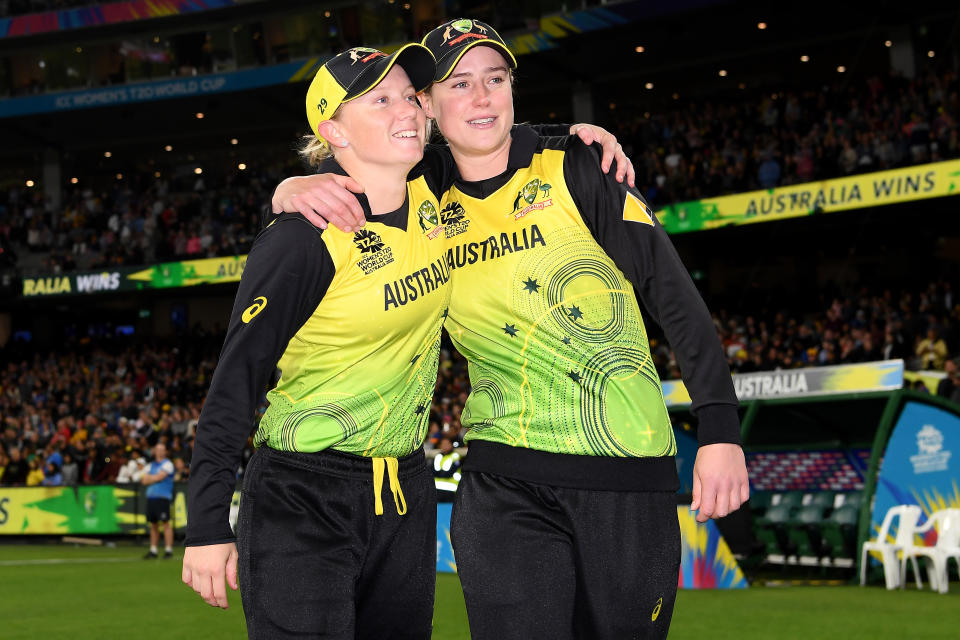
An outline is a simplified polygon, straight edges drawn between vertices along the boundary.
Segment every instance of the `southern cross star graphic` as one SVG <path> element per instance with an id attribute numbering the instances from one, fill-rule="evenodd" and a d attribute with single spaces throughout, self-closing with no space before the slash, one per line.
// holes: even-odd
<path id="1" fill-rule="evenodd" d="M 575 322 L 580 319 L 582 319 L 583 315 L 580 309 L 576 306 L 571 306 L 568 312 L 566 312 L 569 317 Z"/>
<path id="2" fill-rule="evenodd" d="M 517 335 L 518 331 L 514 325 L 509 324 L 505 324 L 505 325 L 502 329 L 505 333 L 512 337 L 514 337 Z"/>
<path id="3" fill-rule="evenodd" d="M 571 339 L 568 337 L 564 337 L 563 339 L 562 337 L 562 342 L 566 345 L 570 345 L 571 343 Z"/>
<path id="4" fill-rule="evenodd" d="M 530 293 L 530 294 L 537 293 L 541 285 L 538 284 L 537 281 L 529 277 L 524 283 L 524 289 Z"/>
<path id="5" fill-rule="evenodd" d="M 420 415 L 424 413 L 426 407 L 421 403 L 416 408 L 415 413 L 416 415 Z"/>
<path id="6" fill-rule="evenodd" d="M 571 370 L 567 374 L 575 383 L 579 383 L 582 379 L 580 375 L 576 371 Z"/>

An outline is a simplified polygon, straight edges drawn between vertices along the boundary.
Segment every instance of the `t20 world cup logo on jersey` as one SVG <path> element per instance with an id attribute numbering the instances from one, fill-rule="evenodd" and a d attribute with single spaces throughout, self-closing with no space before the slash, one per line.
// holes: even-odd
<path id="1" fill-rule="evenodd" d="M 450 202 L 440 211 L 440 221 L 445 231 L 445 237 L 448 239 L 466 232 L 471 220 L 466 218 L 464 207 L 457 202 Z"/>
<path id="2" fill-rule="evenodd" d="M 540 194 L 544 197 L 548 197 L 552 186 L 548 183 L 542 182 L 538 177 L 529 182 L 520 190 L 514 202 L 512 214 L 516 220 L 520 219 L 532 211 L 540 210 L 553 205 L 552 199 L 548 199 L 538 202 L 534 202 Z M 523 206 L 525 202 L 527 206 Z"/>
<path id="3" fill-rule="evenodd" d="M 431 240 L 437 237 L 443 230 L 437 209 L 433 202 L 429 200 L 424 200 L 418 208 L 419 223 L 422 230 Z"/>
<path id="4" fill-rule="evenodd" d="M 354 234 L 353 239 L 354 244 L 360 250 L 362 258 L 356 263 L 367 275 L 394 261 L 391 248 L 385 245 L 380 235 L 368 229 L 361 229 Z"/>

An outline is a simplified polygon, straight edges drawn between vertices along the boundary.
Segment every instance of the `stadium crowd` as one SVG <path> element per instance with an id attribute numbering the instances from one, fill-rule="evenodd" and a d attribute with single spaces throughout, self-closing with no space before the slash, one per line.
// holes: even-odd
<path id="1" fill-rule="evenodd" d="M 0 373 L 0 413 L 3 423 L 0 438 L 0 485 L 18 485 L 137 482 L 150 458 L 149 449 L 160 440 L 166 443 L 180 482 L 188 477 L 195 429 L 223 336 L 196 329 L 172 343 L 129 344 L 126 338 L 79 343 L 45 354 L 18 342 L 1 352 L 5 368 Z M 718 310 L 713 317 L 733 373 L 904 358 L 909 369 L 943 371 L 947 374 L 939 389 L 928 389 L 960 403 L 960 304 L 949 282 L 940 281 L 918 291 L 865 291 L 830 301 L 826 308 L 796 317 L 783 312 L 736 314 Z M 447 345 L 441 352 L 440 368 L 429 421 L 428 448 L 441 448 L 444 438 L 457 447 L 462 441 L 461 414 L 470 388 L 465 360 Z M 663 341 L 652 338 L 651 348 L 662 379 L 678 378 L 680 374 L 673 353 Z M 244 459 L 253 452 L 249 442 Z"/>
<path id="2" fill-rule="evenodd" d="M 18 255 L 21 266 L 32 264 L 37 272 L 56 273 L 178 260 L 246 254 L 261 224 L 263 205 L 268 202 L 273 188 L 283 178 L 300 171 L 300 165 L 293 152 L 242 171 L 230 171 L 217 186 L 208 186 L 202 175 L 189 174 L 156 178 L 145 172 L 117 182 L 109 190 L 97 191 L 88 187 L 67 190 L 61 207 L 55 212 L 38 189 L 15 187 L 0 195 L 0 244 Z"/>
<path id="3" fill-rule="evenodd" d="M 635 164 L 638 185 L 650 202 L 659 207 L 676 202 L 960 157 L 960 81 L 956 72 L 948 71 L 907 80 L 894 75 L 853 84 L 778 93 L 690 103 L 675 109 L 620 120 L 612 125 Z M 56 272 L 167 260 L 229 255 L 246 252 L 260 225 L 259 213 L 280 178 L 303 172 L 294 152 L 277 149 L 259 154 L 260 160 L 243 171 L 230 169 L 217 178 L 212 174 L 153 178 L 153 169 L 128 172 L 130 176 L 103 191 L 73 187 L 65 191 L 63 205 L 55 212 L 38 188 L 12 187 L 0 191 L 0 244 L 24 257 L 30 253 L 42 270 Z"/>
<path id="4" fill-rule="evenodd" d="M 955 70 L 931 73 L 909 80 L 894 73 L 851 82 L 842 77 L 827 86 L 765 93 L 744 91 L 721 98 L 688 102 L 673 109 L 618 118 L 614 129 L 636 166 L 638 184 L 651 204 L 661 206 L 677 202 L 824 179 L 960 157 L 960 81 Z"/>

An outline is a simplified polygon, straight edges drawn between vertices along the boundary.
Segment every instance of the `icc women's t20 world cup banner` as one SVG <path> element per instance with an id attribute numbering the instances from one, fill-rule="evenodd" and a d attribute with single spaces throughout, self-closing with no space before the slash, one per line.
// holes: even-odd
<path id="1" fill-rule="evenodd" d="M 875 504 L 872 515 L 871 536 L 875 536 L 889 508 L 896 505 L 920 505 L 926 515 L 944 508 L 960 508 L 960 489 L 957 484 L 960 473 L 960 416 L 945 409 L 918 401 L 907 401 L 904 406 L 887 445 L 878 475 Z"/>

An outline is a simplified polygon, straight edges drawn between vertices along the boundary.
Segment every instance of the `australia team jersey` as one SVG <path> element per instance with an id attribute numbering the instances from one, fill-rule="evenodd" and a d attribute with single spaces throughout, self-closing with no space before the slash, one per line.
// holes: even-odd
<path id="1" fill-rule="evenodd" d="M 568 189 L 563 174 L 564 150 L 543 149 L 505 184 L 484 198 L 474 197 L 455 187 L 446 192 L 444 208 L 460 209 L 469 226 L 451 242 L 452 261 L 456 268 L 454 291 L 447 328 L 455 345 L 468 359 L 472 391 L 463 412 L 463 424 L 471 430 L 468 437 L 557 453 L 599 456 L 661 456 L 675 453 L 674 439 L 632 284 L 592 236 Z"/>
<path id="2" fill-rule="evenodd" d="M 649 472 L 640 472 L 633 486 L 666 490 L 676 487 L 675 441 L 638 303 L 662 326 L 678 357 L 702 427 L 701 442 L 740 442 L 732 380 L 708 311 L 661 226 L 640 195 L 601 171 L 598 151 L 574 138 L 542 138 L 526 127 L 515 128 L 506 173 L 480 182 L 457 181 L 442 199 L 441 217 L 457 222 L 447 226 L 447 262 L 453 273 L 453 292 L 446 327 L 457 349 L 468 359 L 471 391 L 462 416 L 470 448 L 466 467 L 522 476 L 524 460 L 515 456 L 522 451 L 561 455 L 563 465 L 572 459 L 646 460 Z M 548 479 L 590 484 L 593 473 L 585 472 L 583 482 L 571 480 L 574 470 Z M 535 465 L 550 466 L 541 455 Z M 486 446 L 497 445 L 495 456 Z"/>
<path id="3" fill-rule="evenodd" d="M 440 333 L 450 298 L 450 272 L 445 260 L 445 237 L 434 232 L 441 208 L 424 176 L 408 181 L 406 203 L 397 211 L 372 217 L 365 198 L 358 197 L 367 215 L 367 224 L 357 233 L 317 229 L 299 214 L 279 216 L 256 239 L 244 269 L 221 356 L 197 428 L 197 445 L 191 468 L 188 542 L 210 544 L 220 537 L 231 538 L 226 516 L 234 486 L 236 465 L 253 424 L 255 410 L 274 371 L 280 369 L 280 380 L 266 395 L 269 404 L 254 435 L 254 444 L 286 451 L 313 452 L 330 449 L 368 457 L 403 457 L 420 447 L 425 436 L 438 364 Z M 344 172 L 330 160 L 320 171 Z"/>

